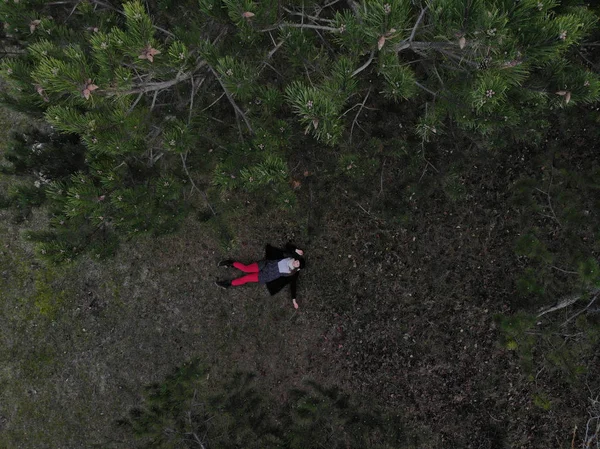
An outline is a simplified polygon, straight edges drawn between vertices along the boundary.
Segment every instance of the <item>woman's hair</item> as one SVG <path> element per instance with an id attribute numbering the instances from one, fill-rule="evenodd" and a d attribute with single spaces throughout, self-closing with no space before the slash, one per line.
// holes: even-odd
<path id="1" fill-rule="evenodd" d="M 296 259 L 299 260 L 300 264 L 299 269 L 304 269 L 306 265 L 305 260 L 304 258 L 300 258 Z"/>

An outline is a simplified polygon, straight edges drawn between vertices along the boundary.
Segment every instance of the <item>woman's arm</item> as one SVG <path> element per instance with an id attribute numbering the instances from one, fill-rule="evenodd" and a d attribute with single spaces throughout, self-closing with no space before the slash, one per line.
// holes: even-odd
<path id="1" fill-rule="evenodd" d="M 295 273 L 292 277 L 291 275 L 290 284 L 290 291 L 293 304 L 295 309 L 298 309 L 298 305 L 296 299 L 296 291 L 297 283 L 298 273 Z"/>
<path id="2" fill-rule="evenodd" d="M 293 255 L 294 254 L 296 254 L 303 257 L 304 251 L 298 248 L 294 245 L 293 244 L 288 242 L 286 245 L 286 250 Z"/>

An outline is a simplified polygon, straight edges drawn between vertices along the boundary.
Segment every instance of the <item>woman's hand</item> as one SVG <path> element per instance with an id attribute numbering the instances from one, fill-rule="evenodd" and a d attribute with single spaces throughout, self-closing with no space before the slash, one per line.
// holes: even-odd
<path id="1" fill-rule="evenodd" d="M 298 255 L 303 256 L 304 252 L 304 251 L 300 249 L 296 249 L 295 251 Z"/>
<path id="2" fill-rule="evenodd" d="M 294 308 L 297 309 L 299 308 L 298 304 L 295 298 L 293 300 L 292 298 Z"/>

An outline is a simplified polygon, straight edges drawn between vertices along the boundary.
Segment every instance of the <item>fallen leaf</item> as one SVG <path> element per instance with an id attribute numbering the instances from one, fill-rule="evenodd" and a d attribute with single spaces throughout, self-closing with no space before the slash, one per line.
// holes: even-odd
<path id="1" fill-rule="evenodd" d="M 385 36 L 382 35 L 379 39 L 378 42 L 378 50 L 381 50 L 384 45 L 386 40 Z"/>
<path id="2" fill-rule="evenodd" d="M 245 11 L 247 12 L 242 13 L 242 17 L 249 19 L 255 16 L 255 14 L 249 11 Z"/>
<path id="3" fill-rule="evenodd" d="M 567 91 L 557 91 L 556 94 L 561 96 L 565 96 L 567 93 Z"/>
<path id="4" fill-rule="evenodd" d="M 462 49 L 464 48 L 466 44 L 466 40 L 464 36 L 459 39 L 459 45 L 460 49 Z"/>
<path id="5" fill-rule="evenodd" d="M 565 102 L 567 105 L 570 101 L 571 97 L 571 92 L 567 92 L 565 96 Z"/>
<path id="6" fill-rule="evenodd" d="M 313 119 L 312 122 L 315 129 L 317 129 L 319 124 L 319 120 L 317 119 Z"/>
<path id="7" fill-rule="evenodd" d="M 300 182 L 296 180 L 292 180 L 292 187 L 293 189 L 297 189 L 300 188 L 301 184 Z"/>

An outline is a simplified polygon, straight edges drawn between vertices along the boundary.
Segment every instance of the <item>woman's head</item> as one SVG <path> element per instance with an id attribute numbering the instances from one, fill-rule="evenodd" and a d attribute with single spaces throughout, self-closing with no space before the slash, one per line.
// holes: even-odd
<path id="1" fill-rule="evenodd" d="M 293 263 L 294 270 L 295 269 L 304 269 L 305 267 L 305 261 L 302 257 L 301 259 L 295 259 Z"/>

